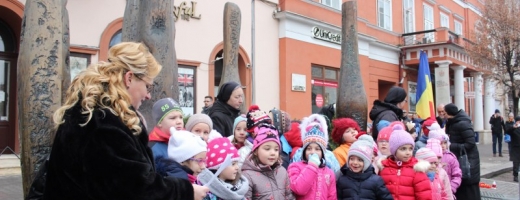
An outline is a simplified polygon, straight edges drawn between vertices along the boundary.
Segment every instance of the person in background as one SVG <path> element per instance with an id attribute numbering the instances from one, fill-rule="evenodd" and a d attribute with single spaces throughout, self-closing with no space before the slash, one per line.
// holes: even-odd
<path id="1" fill-rule="evenodd" d="M 504 120 L 500 114 L 500 110 L 496 109 L 494 114 L 490 117 L 489 123 L 491 124 L 492 136 L 493 145 L 492 147 L 493 153 L 493 157 L 496 157 L 497 149 L 497 143 L 498 145 L 498 149 L 499 157 L 503 157 L 502 152 L 502 147 L 503 131 L 505 128 Z"/>
<path id="2" fill-rule="evenodd" d="M 514 181 L 518 183 L 518 174 L 520 163 L 520 129 L 517 127 L 520 127 L 520 116 L 516 116 L 518 117 L 515 117 L 515 122 L 512 127 L 506 130 L 510 135 L 511 137 L 511 141 L 510 143 L 511 149 L 509 153 L 510 155 L 510 159 L 513 163 L 513 171 Z"/>
<path id="3" fill-rule="evenodd" d="M 204 107 L 202 107 L 202 114 L 208 114 L 209 109 L 213 104 L 213 97 L 211 96 L 205 96 L 204 99 Z"/>
<path id="4" fill-rule="evenodd" d="M 234 133 L 233 128 L 233 124 L 235 119 L 239 116 L 240 112 L 240 107 L 243 103 L 244 95 L 242 87 L 237 83 L 233 81 L 228 82 L 220 86 L 218 94 L 216 100 L 209 110 L 208 113 L 213 122 L 213 129 L 214 129 L 225 137 L 228 137 Z"/>
<path id="5" fill-rule="evenodd" d="M 439 104 L 437 107 L 437 112 L 438 116 L 436 118 L 437 122 L 440 126 L 441 128 L 445 128 L 446 122 L 447 122 L 447 118 L 446 113 L 444 109 L 444 104 Z"/>
<path id="6" fill-rule="evenodd" d="M 401 121 L 403 117 L 403 109 L 407 101 L 407 93 L 402 87 L 394 86 L 389 90 L 384 100 L 384 101 L 379 100 L 375 100 L 372 108 L 370 112 L 369 116 L 373 123 L 373 127 L 379 127 L 378 123 L 382 120 L 385 120 L 389 122 Z M 380 130 L 376 128 L 372 130 L 372 136 L 374 140 L 377 140 L 377 137 Z"/>

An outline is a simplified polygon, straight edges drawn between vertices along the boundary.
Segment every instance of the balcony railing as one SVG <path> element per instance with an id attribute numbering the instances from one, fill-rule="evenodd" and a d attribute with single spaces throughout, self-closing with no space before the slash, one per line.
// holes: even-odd
<path id="1" fill-rule="evenodd" d="M 401 43 L 401 47 L 408 47 L 428 45 L 437 44 L 454 44 L 458 45 L 463 48 L 469 43 L 472 43 L 469 40 L 451 31 L 446 28 L 437 28 L 439 29 L 434 29 L 422 31 L 407 33 L 402 34 Z"/>

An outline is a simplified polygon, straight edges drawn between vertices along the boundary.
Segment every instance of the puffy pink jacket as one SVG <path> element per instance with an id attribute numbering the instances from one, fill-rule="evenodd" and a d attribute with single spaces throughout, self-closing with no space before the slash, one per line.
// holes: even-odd
<path id="1" fill-rule="evenodd" d="M 290 180 L 290 187 L 297 200 L 337 200 L 336 186 L 336 182 L 335 175 L 333 171 L 327 167 L 318 168 L 313 165 L 306 164 L 302 161 L 299 162 L 291 163 L 288 168 L 288 172 Z"/>
<path id="2" fill-rule="evenodd" d="M 449 178 L 443 168 L 438 168 L 437 172 L 433 181 L 430 181 L 430 185 L 432 190 L 432 199 L 435 200 L 454 200 L 453 195 L 451 191 L 450 181 Z"/>
<path id="3" fill-rule="evenodd" d="M 450 182 L 451 188 L 452 193 L 455 194 L 461 183 L 462 173 L 457 159 L 455 155 L 449 151 L 445 151 L 441 160 L 441 162 L 446 173 L 449 178 Z"/>

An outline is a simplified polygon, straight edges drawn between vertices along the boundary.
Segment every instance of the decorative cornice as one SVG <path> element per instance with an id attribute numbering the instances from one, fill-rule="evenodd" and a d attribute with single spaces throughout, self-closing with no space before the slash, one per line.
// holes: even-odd
<path id="1" fill-rule="evenodd" d="M 464 17 L 456 13 L 453 13 L 454 18 L 455 18 L 459 20 L 464 21 Z"/>
<path id="2" fill-rule="evenodd" d="M 432 5 L 436 5 L 436 1 L 434 0 L 425 0 L 425 2 L 431 4 Z"/>
<path id="3" fill-rule="evenodd" d="M 445 12 L 451 14 L 451 10 L 448 10 L 450 9 L 442 5 L 439 5 L 438 7 L 440 10 Z"/>

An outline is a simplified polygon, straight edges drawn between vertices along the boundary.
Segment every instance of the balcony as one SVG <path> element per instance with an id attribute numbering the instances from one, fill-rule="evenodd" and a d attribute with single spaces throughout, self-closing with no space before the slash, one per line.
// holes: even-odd
<path id="1" fill-rule="evenodd" d="M 402 34 L 401 38 L 401 42 L 400 46 L 407 49 L 417 47 L 429 46 L 447 44 L 453 44 L 463 49 L 467 44 L 471 42 L 465 38 L 453 32 L 446 28 L 440 28 L 422 31 L 407 33 Z"/>

